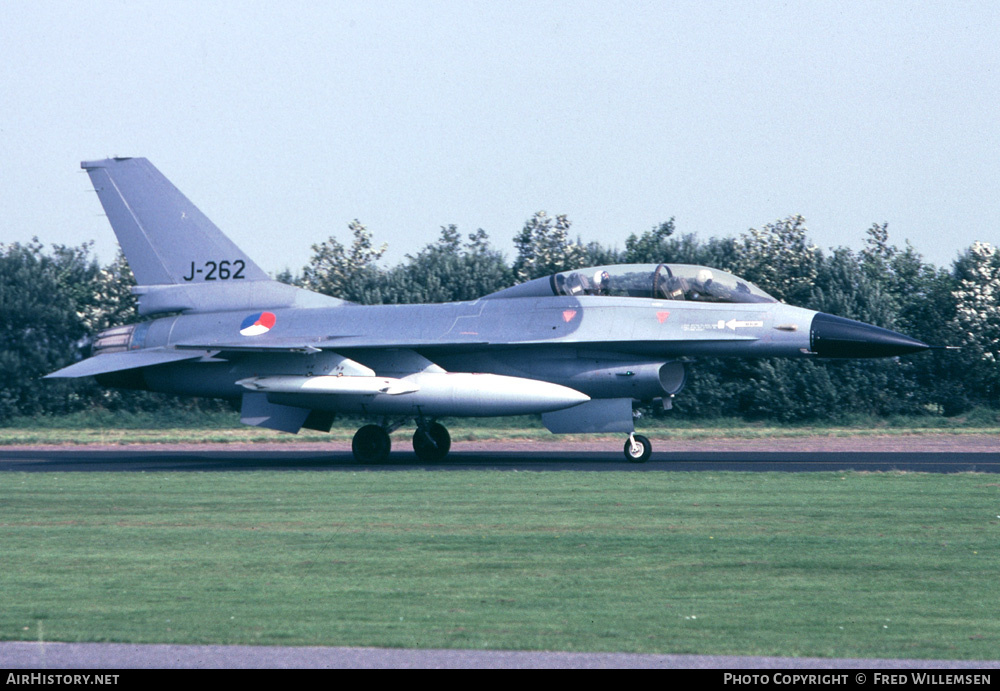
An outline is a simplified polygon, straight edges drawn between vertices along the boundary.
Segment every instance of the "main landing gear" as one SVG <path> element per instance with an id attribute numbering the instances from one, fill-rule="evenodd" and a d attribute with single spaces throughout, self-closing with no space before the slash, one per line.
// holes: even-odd
<path id="1" fill-rule="evenodd" d="M 391 439 L 387 430 L 380 425 L 370 424 L 359 429 L 353 438 L 352 445 L 353 455 L 358 462 L 367 464 L 382 463 L 388 460 L 391 447 Z"/>
<path id="2" fill-rule="evenodd" d="M 367 464 L 378 464 L 388 461 L 391 445 L 390 433 L 400 426 L 370 424 L 359 429 L 352 440 L 352 449 L 356 462 Z M 443 460 L 450 450 L 451 440 L 448 430 L 439 423 L 420 420 L 413 436 L 413 448 L 419 460 L 423 462 L 437 462 Z"/>
<path id="3" fill-rule="evenodd" d="M 423 425 L 419 425 L 414 433 L 412 442 L 415 453 L 420 460 L 426 462 L 442 461 L 450 450 L 451 441 L 450 435 L 444 426 L 436 422 L 431 422 Z"/>

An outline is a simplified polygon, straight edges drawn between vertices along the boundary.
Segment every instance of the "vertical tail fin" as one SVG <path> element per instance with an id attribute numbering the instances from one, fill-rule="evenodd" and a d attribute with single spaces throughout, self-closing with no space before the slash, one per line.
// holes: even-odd
<path id="1" fill-rule="evenodd" d="M 251 260 L 145 158 L 114 158 L 80 164 L 87 171 L 139 285 L 189 285 L 216 282 L 270 281 L 270 277 Z"/>

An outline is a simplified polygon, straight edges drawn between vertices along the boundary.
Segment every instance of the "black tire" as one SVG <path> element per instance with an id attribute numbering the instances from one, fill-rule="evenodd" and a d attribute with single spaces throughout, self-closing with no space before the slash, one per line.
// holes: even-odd
<path id="1" fill-rule="evenodd" d="M 444 426 L 438 423 L 432 423 L 416 430 L 413 436 L 413 447 L 418 459 L 424 462 L 433 462 L 443 460 L 449 452 L 451 443 L 450 434 Z"/>
<path id="2" fill-rule="evenodd" d="M 366 425 L 359 429 L 352 440 L 352 449 L 355 459 L 361 463 L 383 463 L 388 460 L 391 447 L 391 440 L 387 432 L 381 427 L 377 425 Z"/>
<path id="3" fill-rule="evenodd" d="M 632 447 L 632 443 L 630 439 L 626 439 L 624 447 L 624 453 L 627 460 L 634 463 L 645 463 L 650 458 L 652 451 L 652 447 L 649 439 L 644 436 L 635 434 L 633 437 L 638 448 L 635 450 L 640 452 L 636 454 Z"/>

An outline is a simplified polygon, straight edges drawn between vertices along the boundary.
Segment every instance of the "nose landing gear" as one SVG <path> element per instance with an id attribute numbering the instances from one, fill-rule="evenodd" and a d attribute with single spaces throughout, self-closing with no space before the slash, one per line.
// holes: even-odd
<path id="1" fill-rule="evenodd" d="M 642 435 L 633 434 L 630 434 L 624 445 L 624 453 L 627 460 L 634 463 L 645 463 L 650 458 L 652 451 L 652 447 L 649 439 Z"/>

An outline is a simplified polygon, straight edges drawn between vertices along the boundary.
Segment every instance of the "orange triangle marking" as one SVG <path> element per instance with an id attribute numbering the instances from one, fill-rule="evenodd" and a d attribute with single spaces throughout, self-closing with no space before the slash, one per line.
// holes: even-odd
<path id="1" fill-rule="evenodd" d="M 671 312 L 667 311 L 660 311 L 656 313 L 656 315 L 658 320 L 660 324 L 664 323 L 668 318 Z"/>
<path id="2" fill-rule="evenodd" d="M 576 316 L 577 312 L 574 310 L 565 310 L 562 314 L 565 322 L 569 322 Z"/>

